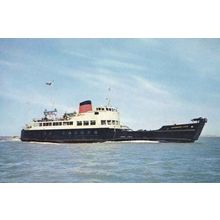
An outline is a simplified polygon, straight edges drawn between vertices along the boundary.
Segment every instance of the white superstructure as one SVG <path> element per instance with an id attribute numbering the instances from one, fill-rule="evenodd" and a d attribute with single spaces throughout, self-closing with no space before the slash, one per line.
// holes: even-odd
<path id="1" fill-rule="evenodd" d="M 42 130 L 65 129 L 80 129 L 103 128 L 107 128 L 120 129 L 121 127 L 120 122 L 120 118 L 119 113 L 117 109 L 109 106 L 104 106 L 106 107 L 98 107 L 94 109 L 96 110 L 89 109 L 91 110 L 84 110 L 78 113 L 74 112 L 69 114 L 64 114 L 62 118 L 57 118 L 56 114 L 56 110 L 50 112 L 44 111 L 45 117 L 39 120 L 34 120 L 23 129 L 28 130 Z"/>

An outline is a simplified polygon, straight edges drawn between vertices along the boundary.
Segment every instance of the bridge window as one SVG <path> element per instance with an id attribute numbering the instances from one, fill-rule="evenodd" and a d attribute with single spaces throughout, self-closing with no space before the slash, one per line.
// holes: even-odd
<path id="1" fill-rule="evenodd" d="M 90 123 L 90 125 L 96 125 L 96 121 L 95 120 L 91 120 Z"/>
<path id="2" fill-rule="evenodd" d="M 106 120 L 101 120 L 101 125 L 106 125 Z"/>
<path id="3" fill-rule="evenodd" d="M 77 121 L 77 126 L 82 126 L 82 121 Z"/>
<path id="4" fill-rule="evenodd" d="M 39 126 L 42 126 L 42 123 L 39 123 Z"/>
<path id="5" fill-rule="evenodd" d="M 83 124 L 84 126 L 88 126 L 89 125 L 89 121 L 84 121 Z"/>
<path id="6" fill-rule="evenodd" d="M 99 112 L 96 112 L 93 114 L 98 115 L 99 115 Z"/>

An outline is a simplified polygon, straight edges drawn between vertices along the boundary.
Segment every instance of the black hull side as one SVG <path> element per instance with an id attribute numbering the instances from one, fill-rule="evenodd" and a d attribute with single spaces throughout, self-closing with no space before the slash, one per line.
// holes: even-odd
<path id="1" fill-rule="evenodd" d="M 206 122 L 206 119 L 200 119 L 199 122 L 195 123 L 176 125 L 172 125 L 164 126 L 157 130 L 148 131 L 144 130 L 134 131 L 119 129 L 102 128 L 90 129 L 85 129 L 47 130 L 22 130 L 21 135 L 21 140 L 24 141 L 49 142 L 66 143 L 89 143 L 111 141 L 122 141 L 145 140 L 165 142 L 192 142 L 197 141 L 199 137 Z"/>

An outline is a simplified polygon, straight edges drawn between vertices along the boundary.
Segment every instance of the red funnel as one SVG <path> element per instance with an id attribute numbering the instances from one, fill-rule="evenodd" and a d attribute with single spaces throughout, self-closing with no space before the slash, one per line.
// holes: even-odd
<path id="1" fill-rule="evenodd" d="M 86 100 L 88 101 L 81 102 L 79 106 L 79 113 L 84 113 L 90 111 L 92 111 L 92 104 L 90 100 Z"/>

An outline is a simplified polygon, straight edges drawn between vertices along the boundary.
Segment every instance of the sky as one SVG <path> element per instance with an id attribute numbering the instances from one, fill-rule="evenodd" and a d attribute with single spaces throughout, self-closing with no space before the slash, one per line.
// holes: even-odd
<path id="1" fill-rule="evenodd" d="M 78 103 L 85 100 L 92 100 L 93 106 L 103 106 L 107 104 L 106 97 L 110 97 L 112 106 L 117 107 L 120 112 L 121 122 L 133 129 L 159 129 L 163 124 L 185 123 L 196 117 L 208 117 L 208 122 L 203 131 L 203 135 L 209 135 L 220 136 L 220 39 L 141 39 L 0 39 L 0 135 L 19 135 L 23 126 L 34 118 L 42 118 L 44 109 L 57 108 L 60 115 L 66 112 L 78 111 Z M 46 82 L 54 80 L 53 86 L 47 86 Z"/>

